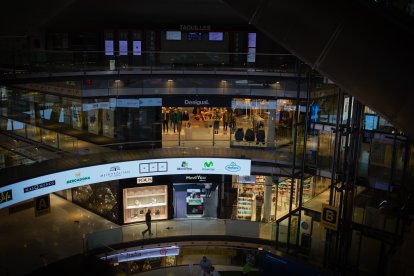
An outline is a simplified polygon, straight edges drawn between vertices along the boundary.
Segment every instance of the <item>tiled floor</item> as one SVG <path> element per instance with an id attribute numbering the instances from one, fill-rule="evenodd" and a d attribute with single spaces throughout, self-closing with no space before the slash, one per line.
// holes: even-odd
<path id="1" fill-rule="evenodd" d="M 49 263 L 83 252 L 83 236 L 87 233 L 93 232 L 104 229 L 115 227 L 116 225 L 61 198 L 51 194 L 51 213 L 35 218 L 33 208 L 9 215 L 7 208 L 0 210 L 1 225 L 0 230 L 0 242 L 1 246 L 0 255 L 0 264 L 1 276 L 4 271 L 8 271 L 9 275 L 21 275 Z"/>

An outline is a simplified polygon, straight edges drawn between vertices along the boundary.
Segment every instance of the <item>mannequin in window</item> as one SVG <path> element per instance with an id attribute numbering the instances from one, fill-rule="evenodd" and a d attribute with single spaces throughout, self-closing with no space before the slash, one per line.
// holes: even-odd
<path id="1" fill-rule="evenodd" d="M 176 129 L 178 121 L 178 114 L 175 108 L 172 112 L 170 117 L 173 130 L 174 130 L 174 134 L 176 131 Z"/>

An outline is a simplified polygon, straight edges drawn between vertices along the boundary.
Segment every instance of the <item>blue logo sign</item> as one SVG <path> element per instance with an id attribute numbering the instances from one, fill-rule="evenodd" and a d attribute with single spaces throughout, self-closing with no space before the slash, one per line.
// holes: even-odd
<path id="1" fill-rule="evenodd" d="M 241 170 L 241 167 L 234 162 L 229 163 L 231 164 L 225 166 L 225 169 L 228 171 L 232 172 L 236 172 Z"/>

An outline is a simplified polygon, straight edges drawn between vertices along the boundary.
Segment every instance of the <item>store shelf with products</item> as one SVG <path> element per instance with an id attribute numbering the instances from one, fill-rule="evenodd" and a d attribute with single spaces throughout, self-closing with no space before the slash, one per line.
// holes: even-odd
<path id="1" fill-rule="evenodd" d="M 239 177 L 235 187 L 237 186 L 238 191 L 237 204 L 236 209 L 237 207 L 237 219 L 246 220 L 250 220 L 252 219 L 254 204 L 255 197 L 258 193 L 263 191 L 263 186 L 265 182 L 265 178 L 262 176 L 247 176 L 243 177 Z"/>
<path id="2" fill-rule="evenodd" d="M 145 215 L 148 209 L 152 210 L 151 211 L 152 220 L 159 220 L 168 218 L 167 206 L 167 185 L 160 185 L 158 186 L 152 186 L 140 187 L 124 189 L 123 193 L 124 219 L 124 223 L 128 223 L 135 222 L 145 221 Z"/>

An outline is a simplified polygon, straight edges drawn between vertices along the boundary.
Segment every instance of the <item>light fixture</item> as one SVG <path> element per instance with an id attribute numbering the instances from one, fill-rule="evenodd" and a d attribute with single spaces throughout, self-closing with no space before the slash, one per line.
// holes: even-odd
<path id="1" fill-rule="evenodd" d="M 169 82 L 173 82 L 173 80 L 171 79 L 166 80 Z"/>

